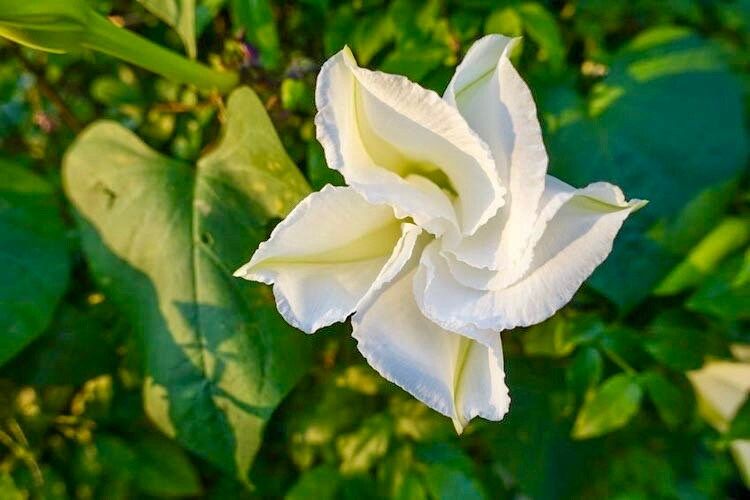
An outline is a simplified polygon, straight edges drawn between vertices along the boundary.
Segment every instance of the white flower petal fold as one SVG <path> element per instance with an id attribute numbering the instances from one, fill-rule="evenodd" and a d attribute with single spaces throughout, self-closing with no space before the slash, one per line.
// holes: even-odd
<path id="1" fill-rule="evenodd" d="M 536 324 L 548 318 L 569 301 L 584 281 L 611 251 L 614 239 L 627 216 L 644 203 L 638 199 L 627 203 L 618 187 L 603 183 L 596 183 L 578 191 L 557 180 L 543 196 L 545 204 L 533 227 L 532 238 L 536 240 L 529 258 L 529 267 L 517 281 L 507 286 L 496 286 L 498 274 L 485 270 L 463 267 L 451 260 L 451 255 L 441 251 L 439 243 L 433 243 L 425 249 L 414 282 L 414 289 L 420 309 L 428 317 L 445 328 L 470 335 L 478 329 L 499 331 Z"/>
<path id="2" fill-rule="evenodd" d="M 474 416 L 500 421 L 508 410 L 510 398 L 506 387 L 500 331 L 542 322 L 567 303 L 589 275 L 606 258 L 625 219 L 644 202 L 626 199 L 618 187 L 597 182 L 579 190 L 546 174 L 548 160 L 532 93 L 508 58 L 515 40 L 492 34 L 473 44 L 442 97 L 402 77 L 360 68 L 347 47 L 332 57 L 320 69 L 316 91 L 316 129 L 329 167 L 341 172 L 348 187 L 327 187 L 303 200 L 236 274 L 247 279 L 272 284 L 279 311 L 289 323 L 309 333 L 350 316 L 359 351 L 379 373 L 437 411 L 451 418 L 459 433 Z"/>
<path id="3" fill-rule="evenodd" d="M 459 434 L 471 419 L 477 416 L 492 420 L 500 420 L 508 410 L 510 401 L 506 384 L 500 335 L 494 332 L 483 332 L 483 343 L 444 329 L 427 319 L 417 307 L 412 290 L 412 282 L 415 270 L 407 270 L 360 306 L 356 314 L 352 317 L 353 335 L 358 342 L 358 348 L 370 365 L 385 378 L 399 386 L 433 409 L 451 418 Z"/>
<path id="4" fill-rule="evenodd" d="M 272 285 L 278 309 L 287 322 L 308 333 L 345 319 L 355 311 L 358 303 L 382 281 L 390 280 L 401 268 L 410 256 L 421 229 L 414 225 L 398 221 L 390 207 L 370 204 L 351 188 L 326 186 L 319 192 L 310 194 L 276 227 L 267 241 L 262 243 L 249 262 L 235 272 L 235 276 Z"/>
<path id="5" fill-rule="evenodd" d="M 419 225 L 431 230 L 430 221 L 437 218 L 457 220 L 462 234 L 472 234 L 498 211 L 504 202 L 503 196 L 505 189 L 495 172 L 494 160 L 488 147 L 469 126 L 459 112 L 433 92 L 425 89 L 403 77 L 360 68 L 347 47 L 325 62 L 320 72 L 316 92 L 317 114 L 316 118 L 317 136 L 323 146 L 329 167 L 340 171 L 349 185 L 355 188 L 370 202 L 391 204 L 400 217 L 409 216 Z M 446 213 L 446 197 L 427 196 L 409 180 L 414 176 L 421 176 L 431 180 L 439 187 L 455 195 L 449 204 L 456 214 Z"/>
<path id="6" fill-rule="evenodd" d="M 474 43 L 457 69 L 444 95 L 444 99 L 457 108 L 475 132 L 487 143 L 494 157 L 497 174 L 508 189 L 505 206 L 471 237 L 463 239 L 457 247 L 449 249 L 457 259 L 474 267 L 511 272 L 516 268 L 528 243 L 531 229 L 545 185 L 545 177 L 548 159 L 533 97 L 528 87 L 511 63 L 509 56 L 517 40 L 499 35 L 489 35 Z"/>

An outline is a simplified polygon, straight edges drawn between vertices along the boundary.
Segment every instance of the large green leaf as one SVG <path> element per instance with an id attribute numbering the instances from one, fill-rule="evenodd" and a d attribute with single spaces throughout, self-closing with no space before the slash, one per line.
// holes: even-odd
<path id="1" fill-rule="evenodd" d="M 629 222 L 612 255 L 593 277 L 591 283 L 598 290 L 623 307 L 629 307 L 642 300 L 671 267 L 669 253 L 644 235 L 652 222 L 673 216 L 704 189 L 732 177 L 744 166 L 748 149 L 742 114 L 742 88 L 727 67 L 718 48 L 684 29 L 664 27 L 644 32 L 613 57 L 607 78 L 594 87 L 588 99 L 583 101 L 573 89 L 557 89 L 548 93 L 544 102 L 547 121 L 552 173 L 577 186 L 603 179 L 618 184 L 631 197 L 648 199 L 651 203 L 636 216 L 641 220 L 639 228 Z M 625 286 L 611 286 L 623 276 L 641 276 L 645 279 L 629 280 Z"/>
<path id="2" fill-rule="evenodd" d="M 176 30 L 182 41 L 189 56 L 192 58 L 196 58 L 196 11 L 195 0 L 138 0 L 145 8 Z"/>
<path id="3" fill-rule="evenodd" d="M 143 336 L 146 365 L 145 403 L 148 414 L 163 431 L 221 468 L 244 480 L 260 443 L 263 424 L 306 367 L 308 349 L 304 337 L 281 321 L 268 288 L 233 278 L 231 272 L 243 263 L 266 235 L 269 221 L 282 217 L 309 191 L 305 181 L 284 151 L 261 102 L 251 90 L 242 87 L 229 98 L 225 133 L 217 148 L 199 160 L 196 168 L 158 154 L 121 126 L 111 122 L 98 122 L 82 133 L 65 158 L 64 177 L 67 194 L 78 211 L 84 249 L 94 274 Z"/>
<path id="4" fill-rule="evenodd" d="M 0 261 L 4 263 L 0 267 L 0 365 L 6 362 L 45 329 L 51 320 L 58 301 L 67 288 L 69 269 L 69 259 L 65 239 L 65 230 L 51 186 L 46 182 L 25 168 L 0 160 Z"/>

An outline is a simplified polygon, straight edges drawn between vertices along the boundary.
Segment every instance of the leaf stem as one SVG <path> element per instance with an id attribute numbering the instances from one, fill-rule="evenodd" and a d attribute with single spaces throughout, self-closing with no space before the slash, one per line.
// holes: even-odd
<path id="1" fill-rule="evenodd" d="M 91 24 L 82 44 L 84 47 L 99 51 L 144 68 L 178 82 L 192 84 L 207 90 L 216 89 L 222 93 L 226 93 L 237 85 L 239 80 L 238 75 L 233 72 L 221 72 L 180 56 L 125 29 L 119 28 L 103 17 L 93 14 L 90 18 Z"/>
<path id="2" fill-rule="evenodd" d="M 620 355 L 613 351 L 607 348 L 602 348 L 603 351 L 608 358 L 616 365 L 629 375 L 637 375 L 638 372 L 623 359 Z"/>

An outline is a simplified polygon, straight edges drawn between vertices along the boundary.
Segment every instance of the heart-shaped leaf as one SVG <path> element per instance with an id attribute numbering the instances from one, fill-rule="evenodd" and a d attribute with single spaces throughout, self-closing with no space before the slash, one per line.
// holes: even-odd
<path id="1" fill-rule="evenodd" d="M 306 368 L 308 348 L 303 336 L 284 323 L 276 312 L 272 296 L 266 287 L 233 278 L 231 273 L 243 263 L 266 235 L 270 220 L 284 216 L 309 191 L 305 181 L 284 151 L 263 106 L 251 89 L 235 90 L 227 105 L 227 123 L 220 145 L 192 166 L 154 152 L 126 128 L 111 122 L 98 122 L 85 131 L 67 153 L 64 169 L 65 190 L 78 212 L 84 249 L 94 274 L 143 337 L 146 366 L 145 406 L 149 415 L 163 431 L 218 466 L 244 480 L 260 443 L 262 428 L 277 405 Z"/>

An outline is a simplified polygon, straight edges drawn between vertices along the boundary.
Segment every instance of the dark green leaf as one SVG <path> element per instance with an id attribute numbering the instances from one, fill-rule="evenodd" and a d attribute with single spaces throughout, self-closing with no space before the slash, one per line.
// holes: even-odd
<path id="1" fill-rule="evenodd" d="M 741 407 L 737 411 L 732 420 L 728 435 L 729 439 L 735 439 L 750 440 L 750 397 L 747 397 Z"/>
<path id="2" fill-rule="evenodd" d="M 739 319 L 750 319 L 750 250 L 743 256 L 739 256 L 729 261 L 703 283 L 696 293 L 690 297 L 686 304 L 688 309 L 732 321 Z"/>
<path id="3" fill-rule="evenodd" d="M 535 2 L 525 2 L 519 6 L 518 11 L 522 20 L 524 30 L 529 36 L 540 47 L 540 59 L 551 66 L 552 71 L 561 69 L 565 60 L 566 52 L 564 42 L 555 18 L 542 4 Z"/>
<path id="4" fill-rule="evenodd" d="M 711 334 L 692 318 L 680 310 L 674 309 L 661 312 L 648 326 L 648 337 L 645 342 L 645 349 L 656 359 L 674 370 L 683 371 L 700 368 L 703 363 L 703 359 L 709 350 Z"/>
<path id="5" fill-rule="evenodd" d="M 285 324 L 279 317 L 268 288 L 233 278 L 231 273 L 245 261 L 265 236 L 269 220 L 283 217 L 308 191 L 304 180 L 284 152 L 261 103 L 252 91 L 243 87 L 229 98 L 226 129 L 220 144 L 194 167 L 155 153 L 130 132 L 111 122 L 99 122 L 85 131 L 67 153 L 64 172 L 67 195 L 78 210 L 84 248 L 94 273 L 144 338 L 147 376 L 144 402 L 150 416 L 162 430 L 195 452 L 244 481 L 260 442 L 262 428 L 276 406 L 306 368 L 308 345 L 300 334 Z"/>
<path id="6" fill-rule="evenodd" d="M 200 494 L 202 489 L 197 471 L 183 450 L 170 440 L 159 436 L 146 436 L 135 442 L 133 448 L 136 455 L 135 477 L 137 486 L 140 491 L 148 495 L 172 497 L 181 496 L 196 496 Z"/>
<path id="7" fill-rule="evenodd" d="M 48 183 L 24 168 L 0 159 L 0 260 L 4 263 L 0 267 L 0 365 L 4 364 L 44 330 L 51 321 L 57 303 L 67 288 L 69 271 L 69 258 L 65 237 L 65 230 L 52 188 Z"/>
<path id="8" fill-rule="evenodd" d="M 462 470 L 453 468 L 447 465 L 441 464 L 433 464 L 428 467 L 424 474 L 424 481 L 431 498 L 438 500 L 450 500 L 454 499 L 471 500 L 478 500 L 487 498 L 479 481 Z"/>
<path id="9" fill-rule="evenodd" d="M 337 469 L 331 465 L 323 465 L 304 472 L 296 483 L 285 496 L 285 500 L 307 500 L 313 498 L 321 500 L 332 500 L 336 498 L 336 494 L 340 485 L 341 477 Z"/>
<path id="10" fill-rule="evenodd" d="M 576 353 L 566 371 L 566 379 L 568 386 L 575 394 L 580 395 L 586 394 L 587 391 L 597 385 L 601 379 L 603 368 L 603 360 L 601 355 L 598 350 L 592 347 L 585 347 Z"/>
<path id="11" fill-rule="evenodd" d="M 44 386 L 53 385 L 79 385 L 90 379 L 110 371 L 117 364 L 116 345 L 117 332 L 107 313 L 101 309 L 110 309 L 106 303 L 83 310 L 65 304 L 61 307 L 52 324 L 45 333 L 24 351 L 24 355 L 15 359 L 6 366 L 8 375 L 22 383 Z"/>
<path id="12" fill-rule="evenodd" d="M 642 375 L 641 381 L 649 397 L 654 404 L 660 417 L 668 427 L 675 428 L 687 418 L 690 407 L 691 400 L 688 393 L 665 376 L 657 372 L 648 372 Z"/>
<path id="13" fill-rule="evenodd" d="M 450 499 L 454 498 L 471 499 L 483 499 L 488 497 L 481 483 L 476 476 L 472 460 L 460 449 L 444 443 L 435 443 L 437 444 L 420 447 L 417 451 L 417 457 L 428 466 L 423 473 L 424 483 L 431 498 L 438 499 Z"/>
<path id="14" fill-rule="evenodd" d="M 578 186 L 602 178 L 621 186 L 628 196 L 647 199 L 652 202 L 634 217 L 652 221 L 659 217 L 673 216 L 706 187 L 731 178 L 744 166 L 748 148 L 743 124 L 741 87 L 729 71 L 718 48 L 681 28 L 662 27 L 640 34 L 614 57 L 607 77 L 595 87 L 589 99 L 583 104 L 573 92 L 558 92 L 545 101 L 552 173 Z M 626 309 L 643 299 L 668 268 L 647 237 L 635 235 L 627 250 L 615 251 L 590 282 L 596 289 Z M 641 276 L 640 280 L 628 280 L 627 289 L 622 291 L 617 276 Z M 621 237 L 614 248 L 622 247 Z"/>
<path id="15" fill-rule="evenodd" d="M 569 317 L 559 314 L 544 322 L 534 326 L 522 334 L 521 338 L 525 353 L 534 356 L 564 357 L 571 353 L 577 345 L 593 340 L 602 332 L 603 327 L 599 319 L 589 316 Z"/>
<path id="16" fill-rule="evenodd" d="M 244 30 L 247 40 L 259 49 L 263 66 L 272 69 L 277 68 L 281 60 L 281 53 L 277 29 L 272 7 L 270 0 L 230 0 L 230 10 L 233 24 L 235 28 Z"/>
<path id="17" fill-rule="evenodd" d="M 579 412 L 572 430 L 572 438 L 577 439 L 587 439 L 603 435 L 625 426 L 639 410 L 642 394 L 642 390 L 633 376 L 626 374 L 618 374 L 606 380 L 584 403 Z"/>

